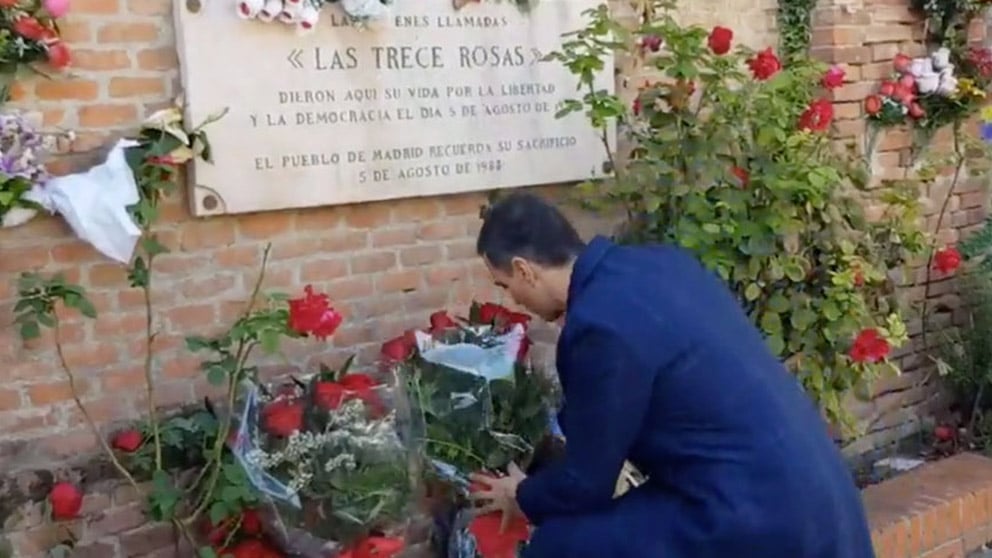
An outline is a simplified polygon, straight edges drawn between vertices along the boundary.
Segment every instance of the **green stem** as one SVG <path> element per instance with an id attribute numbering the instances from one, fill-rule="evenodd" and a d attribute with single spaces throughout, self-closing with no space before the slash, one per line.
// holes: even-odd
<path id="1" fill-rule="evenodd" d="M 954 174 L 949 188 L 940 208 L 934 230 L 934 237 L 928 255 L 925 272 L 925 283 L 921 311 L 921 336 L 923 343 L 924 351 L 928 351 L 929 347 L 927 339 L 928 327 L 928 300 L 931 289 L 932 277 L 932 268 L 941 227 L 951 199 L 961 176 L 966 160 L 961 150 L 960 134 L 961 124 L 956 122 L 953 128 L 954 152 L 956 157 Z"/>
<path id="2" fill-rule="evenodd" d="M 143 286 L 143 295 L 146 317 L 145 323 L 146 331 L 146 337 L 144 365 L 144 372 L 146 384 L 146 393 L 150 425 L 152 430 L 155 453 L 155 462 L 156 470 L 162 470 L 163 464 L 160 426 L 155 403 L 155 383 L 153 365 L 154 361 L 153 357 L 154 343 L 156 334 L 153 330 L 154 325 L 152 299 L 152 268 L 155 257 L 153 253 L 147 253 L 147 267 L 145 284 Z M 148 234 L 149 231 L 146 227 L 143 236 Z"/>
<path id="3" fill-rule="evenodd" d="M 424 438 L 425 444 L 433 444 L 457 451 L 479 463 L 480 467 L 484 467 L 486 462 L 479 456 L 473 452 L 454 443 L 428 438 Z"/>

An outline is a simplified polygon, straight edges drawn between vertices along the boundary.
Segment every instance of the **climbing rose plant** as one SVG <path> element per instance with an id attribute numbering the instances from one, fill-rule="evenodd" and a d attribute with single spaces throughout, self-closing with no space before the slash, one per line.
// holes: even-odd
<path id="1" fill-rule="evenodd" d="M 550 55 L 577 76 L 582 97 L 563 102 L 559 116 L 582 111 L 601 133 L 614 176 L 582 185 L 580 200 L 592 209 L 622 209 L 628 216 L 618 237 L 627 242 L 657 241 L 677 244 L 691 251 L 728 283 L 776 355 L 780 355 L 831 420 L 851 430 L 854 424 L 842 404 L 843 395 L 886 373 L 899 373 L 891 352 L 907 340 L 907 332 L 894 296 L 897 274 L 889 273 L 925 248 L 924 234 L 918 229 L 915 186 L 887 185 L 867 192 L 870 175 L 862 157 L 835 147 L 829 136 L 834 110 L 828 91 L 844 83 L 844 70 L 800 59 L 785 64 L 770 47 L 757 51 L 733 43 L 733 30 L 719 26 L 711 30 L 676 23 L 671 2 L 643 2 L 640 24 L 633 30 L 616 22 L 605 7 L 586 12 L 588 26 L 568 37 L 561 50 Z M 632 103 L 596 87 L 597 74 L 616 52 L 638 61 L 648 78 L 640 82 Z M 615 124 L 621 132 L 621 148 L 614 154 L 608 132 Z"/>

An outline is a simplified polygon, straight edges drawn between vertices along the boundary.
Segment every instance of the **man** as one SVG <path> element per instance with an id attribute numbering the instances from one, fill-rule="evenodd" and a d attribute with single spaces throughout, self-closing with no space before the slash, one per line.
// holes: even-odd
<path id="1" fill-rule="evenodd" d="M 586 246 L 561 212 L 535 196 L 515 193 L 490 207 L 476 243 L 496 283 L 518 303 L 548 322 L 567 315 L 557 348 L 557 365 L 565 402 L 559 417 L 567 439 L 564 458 L 527 478 L 515 466 L 500 480 L 476 479 L 490 488 L 475 495 L 482 512 L 500 510 L 505 516 L 521 513 L 537 528 L 523 556 L 537 558 L 874 558 L 870 535 L 858 490 L 818 411 L 783 365 L 774 357 L 729 290 L 688 252 L 672 246 L 626 247 L 598 236 Z M 649 478 L 643 485 L 614 500 L 616 481 L 626 459 Z"/>

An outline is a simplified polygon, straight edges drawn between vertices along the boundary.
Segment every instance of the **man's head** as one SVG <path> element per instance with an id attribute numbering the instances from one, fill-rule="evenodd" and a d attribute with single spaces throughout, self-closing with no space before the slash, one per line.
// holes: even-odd
<path id="1" fill-rule="evenodd" d="M 522 193 L 514 193 L 493 204 L 486 213 L 477 241 L 477 252 L 485 261 L 496 285 L 508 291 L 514 301 L 546 320 L 554 321 L 564 313 L 572 264 L 585 245 L 574 228 L 560 211 L 539 197 Z"/>

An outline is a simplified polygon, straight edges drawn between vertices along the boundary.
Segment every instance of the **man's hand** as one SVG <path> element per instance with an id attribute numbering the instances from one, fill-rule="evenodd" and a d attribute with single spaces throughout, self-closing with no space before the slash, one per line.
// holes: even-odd
<path id="1" fill-rule="evenodd" d="M 514 462 L 507 467 L 508 474 L 504 477 L 494 477 L 482 474 L 473 474 L 469 477 L 473 482 L 479 484 L 482 488 L 470 494 L 470 498 L 476 505 L 476 513 L 480 515 L 495 512 L 502 512 L 501 532 L 504 532 L 514 517 L 519 515 L 523 515 L 518 505 L 516 497 L 517 487 L 527 477 Z"/>

